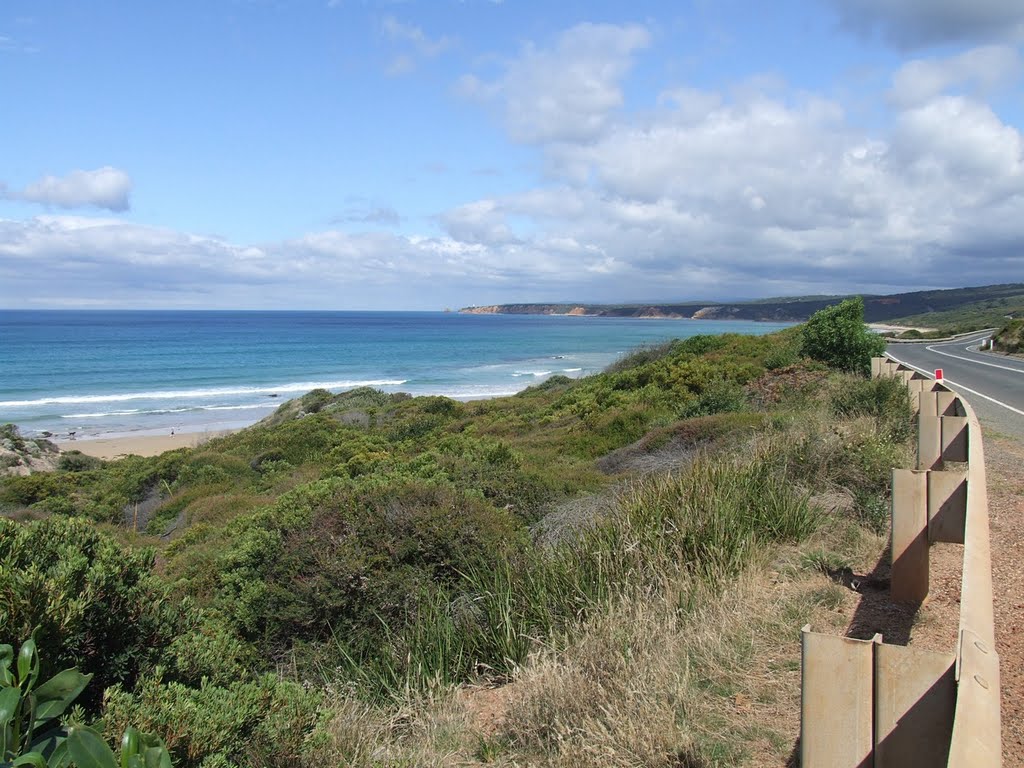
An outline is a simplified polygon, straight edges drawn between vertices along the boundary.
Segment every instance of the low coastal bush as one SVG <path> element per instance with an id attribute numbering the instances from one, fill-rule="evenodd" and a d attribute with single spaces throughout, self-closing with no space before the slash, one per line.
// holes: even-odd
<path id="1" fill-rule="evenodd" d="M 305 740 L 317 724 L 321 707 L 321 695 L 298 684 L 281 680 L 276 674 L 265 674 L 251 681 L 235 681 L 221 685 L 203 682 L 198 688 L 161 680 L 158 676 L 147 676 L 140 680 L 131 693 L 118 686 L 107 690 L 103 715 L 104 730 L 108 739 L 115 739 L 129 723 L 157 734 L 169 750 L 175 765 L 181 768 L 246 768 L 250 766 L 282 768 L 298 765 Z"/>
<path id="2" fill-rule="evenodd" d="M 1012 354 L 1018 354 L 1024 351 L 1024 319 L 1019 318 L 1011 320 L 1003 325 L 993 336 L 993 348 L 997 351 Z"/>
<path id="3" fill-rule="evenodd" d="M 0 762 L 5 765 L 61 766 L 76 765 L 80 768 L 107 768 L 152 766 L 156 768 L 171 768 L 170 757 L 160 738 L 140 732 L 133 726 L 126 727 L 121 737 L 120 754 L 116 756 L 96 731 L 77 722 L 78 712 L 66 713 L 90 682 L 92 675 L 83 674 L 73 666 L 44 681 L 40 680 L 41 658 L 34 635 L 23 642 L 16 655 L 12 645 L 0 644 Z"/>
<path id="4" fill-rule="evenodd" d="M 275 656 L 305 645 L 332 646 L 336 638 L 344 638 L 344 653 L 368 664 L 376 657 L 392 654 L 387 639 L 396 627 L 415 615 L 421 595 L 436 586 L 455 585 L 464 571 L 500 559 L 505 548 L 523 537 L 512 515 L 448 485 L 412 479 L 381 485 L 339 478 L 315 482 L 284 496 L 275 506 L 236 525 L 232 543 L 222 555 L 218 567 L 217 605 L 241 636 Z"/>
<path id="5" fill-rule="evenodd" d="M 132 684 L 142 669 L 156 660 L 175 633 L 178 612 L 170 605 L 164 588 L 151 574 L 155 552 L 147 549 L 133 550 L 121 546 L 84 520 L 56 517 L 22 524 L 0 518 L 0 636 L 25 637 L 34 632 L 38 642 L 49 650 L 41 673 L 46 676 L 71 665 L 95 677 L 94 684 L 83 698 L 83 703 L 95 706 L 104 688 L 117 683 Z"/>

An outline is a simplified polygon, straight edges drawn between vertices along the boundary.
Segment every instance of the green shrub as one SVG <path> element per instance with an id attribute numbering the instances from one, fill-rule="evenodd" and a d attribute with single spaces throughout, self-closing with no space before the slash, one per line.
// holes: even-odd
<path id="1" fill-rule="evenodd" d="M 496 509 L 477 496 L 456 490 L 449 485 L 410 477 L 384 478 L 373 475 L 352 480 L 338 477 L 319 481 L 286 494 L 272 508 L 236 525 L 231 545 L 220 559 L 216 604 L 238 633 L 272 653 L 329 642 L 336 636 L 344 637 L 350 653 L 362 657 L 386 653 L 385 634 L 414 612 L 421 593 L 435 585 L 450 585 L 458 582 L 460 572 L 483 562 L 491 562 L 509 543 L 520 539 L 519 527 L 509 512 Z"/>
<path id="2" fill-rule="evenodd" d="M 818 311 L 803 326 L 803 352 L 810 357 L 838 369 L 869 374 L 871 357 L 882 355 L 885 349 L 885 340 L 865 327 L 863 298 L 858 297 Z"/>
<path id="3" fill-rule="evenodd" d="M 742 411 L 746 403 L 746 397 L 743 388 L 735 382 L 721 380 L 709 384 L 699 396 L 685 405 L 680 413 L 680 418 L 690 418 L 728 412 Z"/>
<path id="4" fill-rule="evenodd" d="M 122 737 L 119 759 L 96 731 L 77 723 L 66 727 L 58 720 L 88 685 L 92 675 L 84 675 L 74 668 L 65 669 L 44 682 L 39 683 L 41 663 L 34 636 L 22 643 L 16 657 L 12 645 L 0 644 L 0 761 L 4 765 L 63 766 L 76 765 L 80 768 L 142 768 L 147 765 L 156 768 L 171 768 L 170 757 L 160 738 L 141 733 L 133 727 L 126 728 Z M 67 720 L 76 720 L 73 713 Z"/>
<path id="5" fill-rule="evenodd" d="M 81 472 L 96 469 L 103 466 L 104 462 L 101 459 L 83 454 L 81 451 L 73 450 L 63 452 L 58 460 L 57 469 L 70 472 Z"/>
<path id="6" fill-rule="evenodd" d="M 221 686 L 204 681 L 197 688 L 163 680 L 155 676 L 145 676 L 132 693 L 118 686 L 107 692 L 103 715 L 104 729 L 108 738 L 114 738 L 130 722 L 162 738 L 178 766 L 188 768 L 201 766 L 224 768 L 258 766 L 286 768 L 299 764 L 304 741 L 318 722 L 320 695 L 298 684 L 280 680 L 276 675 L 268 674 L 252 681 L 235 681 Z"/>
<path id="7" fill-rule="evenodd" d="M 44 661 L 44 675 L 71 665 L 95 676 L 96 685 L 87 692 L 85 703 L 94 705 L 103 688 L 117 682 L 131 683 L 145 665 L 152 662 L 174 635 L 176 619 L 162 586 L 151 574 L 154 556 L 152 550 L 130 550 L 122 547 L 84 520 L 55 517 L 23 524 L 0 518 L 0 636 L 27 636 L 35 629 L 38 642 L 52 651 Z"/>
<path id="8" fill-rule="evenodd" d="M 65 475 L 57 473 L 36 473 L 26 476 L 16 476 L 5 478 L 0 485 L 0 501 L 21 505 L 28 506 L 52 497 L 65 495 L 71 492 L 73 485 L 73 480 Z"/>
<path id="9" fill-rule="evenodd" d="M 1024 318 L 1017 318 L 1005 323 L 993 336 L 993 348 L 997 351 L 1014 354 L 1024 351 Z"/>
<path id="10" fill-rule="evenodd" d="M 196 607 L 187 597 L 182 606 L 183 617 L 179 631 L 167 647 L 161 653 L 160 662 L 164 672 L 164 679 L 198 688 L 205 681 L 212 684 L 223 686 L 248 677 L 250 670 L 258 668 L 264 661 L 260 659 L 254 648 L 241 640 L 220 614 Z"/>
<path id="11" fill-rule="evenodd" d="M 678 343 L 677 341 L 670 341 L 659 344 L 643 346 L 627 354 L 614 362 L 605 369 L 605 373 L 618 373 L 643 366 L 662 359 L 673 353 Z"/>

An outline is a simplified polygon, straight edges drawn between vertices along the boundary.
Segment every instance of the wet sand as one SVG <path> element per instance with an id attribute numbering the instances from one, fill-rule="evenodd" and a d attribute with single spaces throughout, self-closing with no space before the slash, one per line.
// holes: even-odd
<path id="1" fill-rule="evenodd" d="M 62 451 L 78 450 L 84 454 L 104 459 L 112 459 L 132 454 L 146 457 L 158 455 L 169 450 L 185 447 L 196 447 L 213 438 L 229 434 L 235 430 L 195 433 L 179 433 L 172 435 L 129 436 L 123 437 L 58 441 L 57 444 Z"/>

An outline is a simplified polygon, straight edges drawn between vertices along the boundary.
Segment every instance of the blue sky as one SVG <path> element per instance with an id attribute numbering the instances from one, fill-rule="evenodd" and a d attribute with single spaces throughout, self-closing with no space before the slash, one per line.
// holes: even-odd
<path id="1" fill-rule="evenodd" d="M 882 292 L 1024 280 L 1024 4 L 1016 0 L 673 0 L 530 2 L 523 0 L 183 0 L 172 2 L 5 0 L 0 6 L 0 307 L 433 309 L 499 302 L 728 299 L 804 293 Z"/>

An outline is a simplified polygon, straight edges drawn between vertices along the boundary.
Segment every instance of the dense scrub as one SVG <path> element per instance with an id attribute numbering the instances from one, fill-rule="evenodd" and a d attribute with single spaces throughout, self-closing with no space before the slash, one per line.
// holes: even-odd
<path id="1" fill-rule="evenodd" d="M 893 319 L 897 323 L 910 326 L 918 325 L 935 328 L 936 332 L 932 334 L 926 333 L 923 337 L 938 337 L 968 332 L 985 328 L 999 327 L 1005 324 L 1007 317 L 1019 317 L 1024 314 L 1024 294 L 1018 285 L 1005 285 L 1005 291 L 999 290 L 999 286 L 992 286 L 996 291 L 989 297 L 949 309 L 931 307 L 926 311 Z"/>
<path id="2" fill-rule="evenodd" d="M 293 765 L 302 753 L 344 763 L 346 746 L 337 742 L 334 715 L 347 707 L 381 707 L 473 679 L 512 680 L 540 647 L 555 651 L 628 594 L 667 595 L 684 612 L 697 594 L 720 591 L 766 546 L 804 540 L 818 529 L 825 511 L 814 499 L 824 492 L 849 496 L 849 519 L 878 526 L 890 466 L 899 463 L 911 422 L 906 393 L 891 383 L 835 373 L 803 354 L 813 333 L 793 329 L 775 335 L 698 337 L 636 352 L 597 376 L 577 381 L 557 377 L 512 397 L 469 403 L 358 390 L 339 395 L 318 391 L 286 404 L 261 424 L 194 449 L 97 465 L 77 459 L 54 473 L 4 480 L 0 503 L 30 522 L 0 524 L 0 631 L 13 638 L 40 624 L 59 659 L 96 672 L 107 693 L 88 703 L 112 736 L 130 722 L 162 736 L 179 765 Z M 862 363 L 830 359 L 836 367 L 860 369 Z"/>
<path id="3" fill-rule="evenodd" d="M 1005 323 L 1002 326 L 993 336 L 993 349 L 1004 353 L 1017 354 L 1024 352 L 1024 319 L 1015 319 Z"/>

